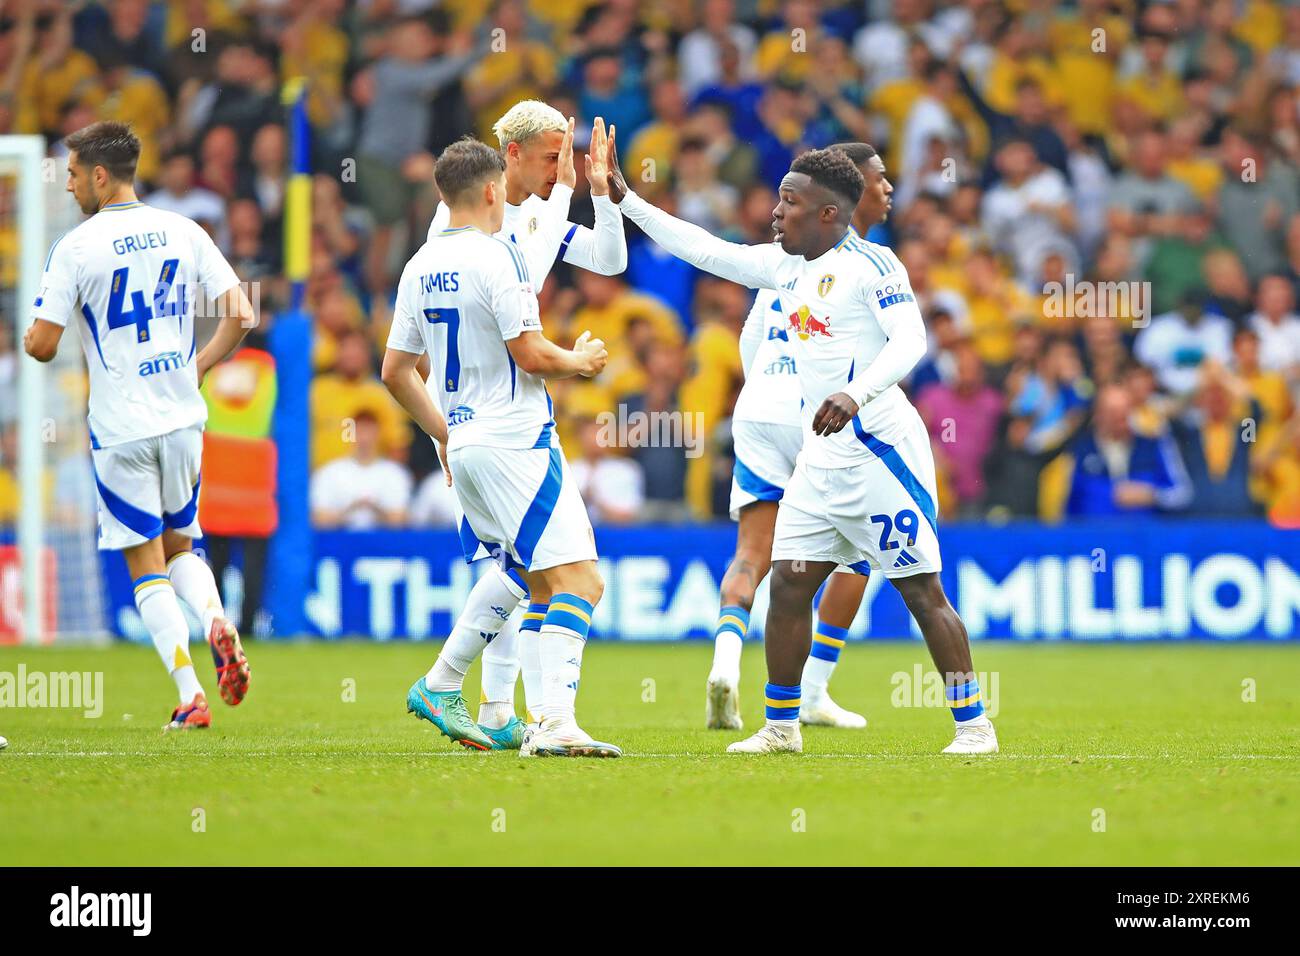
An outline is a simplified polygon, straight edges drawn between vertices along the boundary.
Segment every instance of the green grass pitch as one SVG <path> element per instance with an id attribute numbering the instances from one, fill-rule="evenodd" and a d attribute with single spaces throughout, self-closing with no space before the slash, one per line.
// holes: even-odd
<path id="1" fill-rule="evenodd" d="M 624 746 L 623 760 L 519 760 L 515 754 L 463 752 L 404 712 L 404 691 L 432 660 L 436 644 L 249 643 L 253 674 L 249 698 L 236 710 L 219 703 L 209 668 L 200 670 L 215 710 L 212 730 L 165 737 L 159 730 L 174 703 L 171 686 L 151 649 L 0 649 L 0 671 L 103 671 L 104 712 L 97 720 L 73 710 L 0 708 L 0 731 L 11 743 L 0 756 L 0 865 L 398 864 L 1167 865 L 1300 864 L 1300 645 L 978 645 L 976 669 L 998 675 L 1000 756 L 958 759 L 937 754 L 951 737 L 951 719 L 942 708 L 892 706 L 892 677 L 927 659 L 921 643 L 850 644 L 831 687 L 838 701 L 870 716 L 866 732 L 806 728 L 804 756 L 738 757 L 722 753 L 737 734 L 703 730 L 703 689 L 712 647 L 707 643 L 644 645 L 593 642 L 586 655 L 578 715 L 589 732 Z M 744 659 L 743 714 L 751 729 L 761 721 L 762 647 L 750 643 Z M 477 671 L 466 684 L 477 697 Z"/>

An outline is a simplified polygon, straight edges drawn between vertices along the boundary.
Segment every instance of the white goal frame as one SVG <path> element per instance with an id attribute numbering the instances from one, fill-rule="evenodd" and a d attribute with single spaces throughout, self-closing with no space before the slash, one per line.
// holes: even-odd
<path id="1" fill-rule="evenodd" d="M 37 135 L 0 135 L 0 160 L 16 162 L 19 172 L 17 183 L 18 267 L 14 315 L 15 345 L 19 352 L 17 389 L 18 411 L 18 484 L 24 496 L 17 523 L 17 543 L 22 572 L 23 642 L 30 644 L 44 643 L 45 598 L 41 556 L 45 545 L 43 502 L 27 500 L 33 489 L 41 489 L 43 464 L 42 429 L 46 367 L 21 354 L 21 343 L 30 318 L 30 307 L 38 294 L 46 244 L 46 219 L 43 168 L 46 151 L 45 137 Z"/>

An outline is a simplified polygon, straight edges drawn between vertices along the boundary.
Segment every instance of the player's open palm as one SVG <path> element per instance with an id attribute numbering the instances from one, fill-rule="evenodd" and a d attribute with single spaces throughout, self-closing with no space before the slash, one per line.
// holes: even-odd
<path id="1" fill-rule="evenodd" d="M 620 203 L 629 190 L 619 163 L 616 144 L 616 126 L 610 125 L 606 151 L 607 159 L 607 177 L 608 189 L 611 200 L 616 204 Z"/>
<path id="2" fill-rule="evenodd" d="M 608 145 L 609 141 L 603 118 L 598 116 L 594 120 L 588 152 L 585 157 L 585 172 L 591 187 L 592 194 L 599 196 L 609 194 L 609 185 L 607 180 L 609 169 Z"/>
<path id="3" fill-rule="evenodd" d="M 596 338 L 591 338 L 589 331 L 584 331 L 576 340 L 573 350 L 580 360 L 579 374 L 584 377 L 591 378 L 600 373 L 608 362 L 608 353 L 603 340 Z"/>
<path id="4" fill-rule="evenodd" d="M 570 116 L 557 159 L 557 183 L 571 187 L 576 187 L 576 173 L 573 155 L 573 147 L 575 124 L 575 119 Z"/>

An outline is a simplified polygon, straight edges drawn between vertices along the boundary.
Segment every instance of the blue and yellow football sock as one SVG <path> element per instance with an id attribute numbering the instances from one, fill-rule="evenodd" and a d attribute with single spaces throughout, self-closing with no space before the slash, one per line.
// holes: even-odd
<path id="1" fill-rule="evenodd" d="M 547 720 L 560 719 L 573 719 L 580 676 L 582 655 L 594 608 L 591 603 L 572 593 L 554 594 L 544 616 L 539 636 L 539 645 L 542 673 L 543 711 Z"/>
<path id="2" fill-rule="evenodd" d="M 811 650 L 803 671 L 802 684 L 808 686 L 810 698 L 823 694 L 835 668 L 848 635 L 847 629 L 819 621 L 812 637 Z"/>
<path id="3" fill-rule="evenodd" d="M 548 609 L 548 603 L 528 603 L 520 625 L 519 654 L 525 693 L 525 716 L 528 723 L 539 723 L 543 715 L 543 687 L 540 651 L 540 631 Z"/>
<path id="4" fill-rule="evenodd" d="M 984 716 L 984 707 L 978 681 L 973 678 L 958 684 L 946 686 L 946 699 L 955 720 L 959 723 L 963 723 L 978 719 Z"/>
<path id="5" fill-rule="evenodd" d="M 750 616 L 746 609 L 737 605 L 721 607 L 715 631 L 715 650 L 711 676 L 722 676 L 738 680 L 743 639 L 748 631 Z"/>
<path id="6" fill-rule="evenodd" d="M 787 729 L 798 724 L 801 701 L 801 685 L 786 686 L 767 683 L 765 689 L 766 718 L 768 723 L 782 725 Z"/>

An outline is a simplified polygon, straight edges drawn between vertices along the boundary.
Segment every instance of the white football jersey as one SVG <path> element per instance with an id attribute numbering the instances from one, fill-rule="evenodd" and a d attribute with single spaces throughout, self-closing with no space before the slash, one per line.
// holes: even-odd
<path id="1" fill-rule="evenodd" d="M 797 373 L 797 364 L 789 339 L 789 323 L 778 296 L 770 290 L 759 290 L 745 324 L 756 323 L 761 329 L 761 339 L 746 373 L 745 381 L 737 398 L 733 415 L 733 420 L 800 426 L 802 421 L 800 407 L 801 393 Z"/>
<path id="2" fill-rule="evenodd" d="M 620 274 L 626 266 L 626 247 L 621 215 L 606 195 L 592 197 L 596 215 L 595 229 L 573 223 L 567 217 L 573 189 L 562 184 L 555 184 L 549 199 L 530 194 L 519 206 L 507 203 L 502 227 L 496 235 L 515 244 L 521 252 L 536 290 L 540 291 L 555 263 L 561 259 L 576 267 L 601 274 Z M 447 228 L 450 220 L 450 209 L 440 201 L 429 229 L 428 240 L 433 238 Z"/>
<path id="3" fill-rule="evenodd" d="M 835 246 L 813 260 L 787 254 L 775 242 L 752 247 L 728 242 L 667 214 L 630 192 L 621 205 L 622 211 L 665 249 L 706 271 L 753 288 L 771 289 L 779 297 L 803 398 L 804 456 L 807 464 L 825 468 L 853 466 L 880 456 L 884 446 L 903 440 L 919 416 L 897 383 L 912 369 L 911 355 L 924 355 L 926 340 L 924 323 L 904 267 L 890 249 L 864 240 L 850 229 Z M 823 401 L 872 367 L 888 342 L 896 338 L 904 348 L 891 350 L 874 371 L 889 384 L 872 400 L 862 406 L 853 422 L 832 436 L 813 435 L 811 425 Z M 899 355 L 909 356 L 907 368 L 898 363 Z"/>
<path id="4" fill-rule="evenodd" d="M 432 364 L 427 386 L 449 424 L 448 451 L 472 444 L 514 449 L 551 446 L 554 440 L 552 406 L 543 379 L 516 367 L 505 343 L 528 331 L 542 330 L 537 298 L 520 250 L 508 241 L 469 226 L 445 230 L 425 243 L 407 264 L 400 279 L 388 347 L 415 354 L 428 352 Z"/>
<path id="5" fill-rule="evenodd" d="M 196 347 L 193 303 L 200 286 L 209 299 L 216 299 L 238 284 L 238 278 L 206 232 L 189 218 L 137 202 L 110 204 L 58 239 L 51 248 L 32 316 L 65 327 L 71 319 L 79 329 L 89 373 L 89 424 L 93 448 L 101 448 L 165 434 L 207 420 L 193 362 Z"/>

